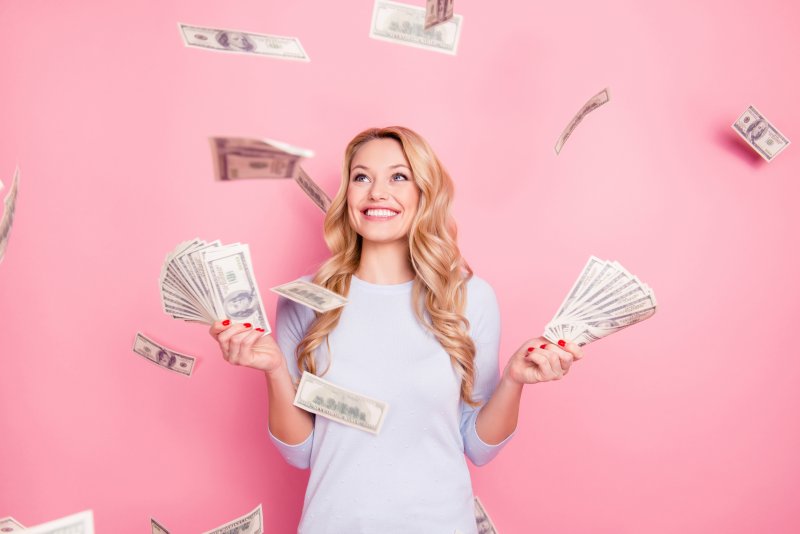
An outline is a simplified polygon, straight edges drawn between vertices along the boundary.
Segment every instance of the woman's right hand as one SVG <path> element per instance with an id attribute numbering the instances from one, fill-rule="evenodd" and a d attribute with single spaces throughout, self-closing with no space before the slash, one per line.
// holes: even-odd
<path id="1" fill-rule="evenodd" d="M 249 323 L 239 324 L 233 324 L 228 320 L 214 322 L 209 331 L 219 345 L 224 359 L 233 365 L 240 365 L 261 370 L 267 373 L 271 373 L 284 365 L 284 357 L 278 345 L 271 335 L 264 335 L 264 330 L 259 328 L 254 329 Z"/>

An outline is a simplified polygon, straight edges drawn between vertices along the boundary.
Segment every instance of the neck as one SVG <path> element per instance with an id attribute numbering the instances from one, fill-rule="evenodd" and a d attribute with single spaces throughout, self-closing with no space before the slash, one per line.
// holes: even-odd
<path id="1" fill-rule="evenodd" d="M 407 242 L 400 240 L 389 243 L 377 243 L 364 240 L 362 244 L 360 262 L 355 274 L 360 279 L 370 283 L 383 285 L 404 283 L 414 279 L 415 274 L 409 258 L 409 248 Z"/>

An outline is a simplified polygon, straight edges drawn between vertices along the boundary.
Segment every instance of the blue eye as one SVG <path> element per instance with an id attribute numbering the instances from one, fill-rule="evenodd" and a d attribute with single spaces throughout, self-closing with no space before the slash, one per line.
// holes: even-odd
<path id="1" fill-rule="evenodd" d="M 399 178 L 398 177 L 402 180 L 408 180 L 408 177 L 405 175 L 401 173 L 395 173 L 392 178 L 395 179 Z"/>
<path id="2" fill-rule="evenodd" d="M 368 178 L 365 174 L 361 173 L 354 176 L 353 179 L 354 182 L 359 182 L 368 180 Z M 361 179 L 363 178 L 364 180 Z"/>

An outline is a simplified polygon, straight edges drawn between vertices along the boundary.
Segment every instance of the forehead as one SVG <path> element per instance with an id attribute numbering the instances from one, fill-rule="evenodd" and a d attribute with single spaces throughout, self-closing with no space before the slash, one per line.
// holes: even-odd
<path id="1" fill-rule="evenodd" d="M 359 147 L 353 156 L 351 163 L 351 168 L 356 165 L 362 165 L 376 169 L 399 164 L 409 165 L 400 142 L 392 138 L 381 138 L 371 140 L 366 142 Z"/>

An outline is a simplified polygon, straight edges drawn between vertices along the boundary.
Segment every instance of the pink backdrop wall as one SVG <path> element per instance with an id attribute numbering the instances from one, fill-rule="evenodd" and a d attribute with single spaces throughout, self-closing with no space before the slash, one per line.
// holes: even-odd
<path id="1" fill-rule="evenodd" d="M 327 255 L 321 233 L 322 215 L 293 182 L 214 182 L 206 138 L 214 134 L 271 137 L 316 150 L 306 169 L 332 195 L 336 192 L 341 155 L 350 136 L 370 125 L 405 124 L 426 135 L 456 180 L 461 249 L 477 273 L 495 286 L 503 318 L 501 365 L 526 337 L 539 335 L 590 254 L 619 261 L 654 288 L 661 308 L 653 319 L 587 348 L 587 356 L 564 381 L 526 389 L 518 434 L 497 460 L 473 472 L 474 487 L 502 533 L 793 532 L 800 530 L 797 502 L 800 440 L 797 333 L 800 147 L 792 146 L 768 165 L 737 139 L 729 125 L 752 103 L 796 143 L 800 141 L 798 4 L 781 0 L 761 1 L 455 2 L 465 21 L 457 57 L 372 40 L 368 36 L 373 2 L 182 1 L 170 2 L 60 2 L 0 0 L 0 178 L 8 185 L 16 163 L 23 171 L 16 220 L 0 275 L 0 513 L 31 525 L 92 507 L 99 533 L 147 533 L 151 514 L 178 534 L 207 530 L 263 504 L 269 532 L 292 532 L 299 517 L 307 474 L 286 466 L 266 438 L 266 386 L 259 372 L 227 366 L 203 327 L 176 321 L 161 313 L 157 282 L 162 259 L 179 241 L 193 237 L 248 242 L 273 325 L 276 297 L 265 289 L 308 272 Z M 311 58 L 310 64 L 184 49 L 177 21 L 299 37 Z M 137 330 L 200 359 L 193 377 L 184 380 L 143 361 L 130 350 Z M 583 121 L 558 157 L 552 152 L 557 135 L 585 100 L 607 85 L 613 100 Z"/>

